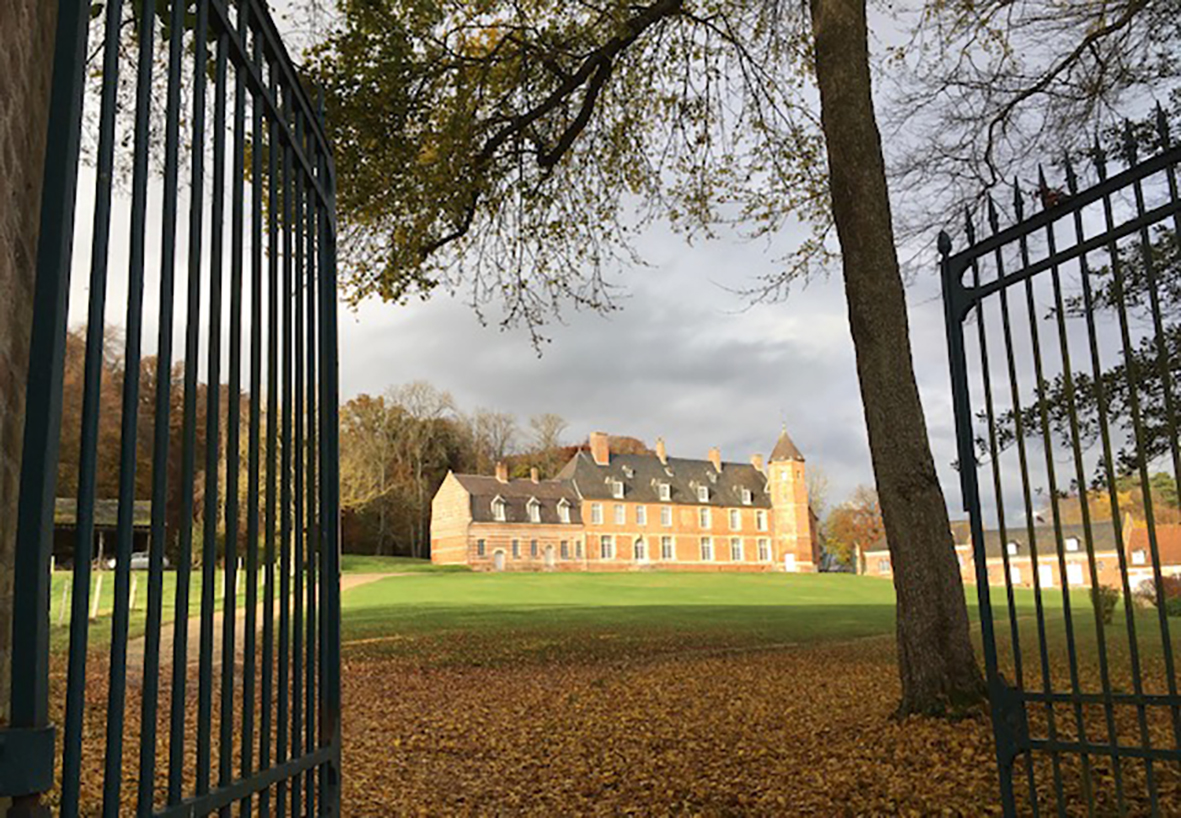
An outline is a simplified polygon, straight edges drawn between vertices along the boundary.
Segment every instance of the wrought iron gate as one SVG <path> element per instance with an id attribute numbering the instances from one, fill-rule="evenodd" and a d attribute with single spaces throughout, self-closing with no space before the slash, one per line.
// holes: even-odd
<path id="1" fill-rule="evenodd" d="M 967 247 L 954 253 L 949 235 L 939 235 L 961 487 L 970 525 L 987 678 L 1004 810 L 1079 814 L 1172 813 L 1181 811 L 1181 698 L 1178 694 L 1174 635 L 1181 627 L 1181 578 L 1181 524 L 1176 481 L 1181 472 L 1177 417 L 1181 409 L 1181 204 L 1177 180 L 1181 149 L 1172 144 L 1165 115 L 1158 110 L 1155 126 L 1128 127 L 1118 142 L 1124 170 L 1109 176 L 1105 152 L 1097 145 L 1085 171 L 1095 179 L 1084 186 L 1068 158 L 1051 175 L 1065 180 L 1056 187 L 1040 169 L 1035 183 L 1015 184 L 1011 204 L 985 203 L 986 236 L 977 238 L 972 214 L 965 223 Z"/>
<path id="2" fill-rule="evenodd" d="M 334 169 L 320 111 L 303 86 L 263 0 L 60 0 L 40 238 L 19 504 L 11 724 L 0 732 L 0 795 L 15 796 L 14 814 L 192 815 L 237 813 L 330 815 L 339 813 L 340 695 L 337 381 Z M 78 406 L 63 396 L 71 350 L 84 343 Z M 58 498 L 61 459 L 72 459 L 69 498 Z M 113 541 L 111 574 L 94 560 L 108 533 Z M 147 540 L 146 571 L 133 564 L 134 543 Z M 121 344 L 107 329 L 120 322 Z M 119 430 L 106 444 L 112 415 Z"/>

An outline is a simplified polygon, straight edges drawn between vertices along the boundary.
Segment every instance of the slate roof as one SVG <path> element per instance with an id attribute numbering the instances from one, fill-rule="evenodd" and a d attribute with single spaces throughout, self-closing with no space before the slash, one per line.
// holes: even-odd
<path id="1" fill-rule="evenodd" d="M 804 461 L 805 459 L 788 434 L 785 426 L 784 427 L 771 454 L 768 462 L 774 462 L 786 460 L 793 460 Z"/>
<path id="2" fill-rule="evenodd" d="M 94 519 L 96 527 L 105 528 L 113 528 L 117 526 L 119 502 L 117 499 L 95 499 L 94 504 Z M 73 498 L 55 498 L 54 521 L 55 526 L 75 526 L 77 521 L 77 500 Z M 151 524 L 151 501 L 139 500 L 134 502 L 133 521 L 133 528 L 149 528 Z"/>
<path id="3" fill-rule="evenodd" d="M 612 454 L 608 465 L 598 466 L 588 452 L 578 452 L 557 475 L 557 479 L 571 481 L 583 499 L 608 501 L 620 499 L 631 502 L 674 503 L 728 507 L 748 505 L 742 502 L 742 488 L 748 489 L 751 494 L 750 508 L 771 508 L 770 498 L 766 492 L 766 476 L 749 464 L 723 462 L 720 474 L 710 461 L 668 457 L 665 465 L 656 455 Z M 614 496 L 611 483 L 616 480 L 623 482 L 624 492 L 622 499 Z M 670 500 L 660 500 L 658 485 L 666 482 L 670 488 Z M 698 500 L 698 487 L 703 485 L 709 489 L 709 500 L 704 503 Z"/>
<path id="4" fill-rule="evenodd" d="M 535 483 L 529 479 L 512 480 L 506 483 L 498 480 L 493 476 L 462 474 L 454 474 L 456 478 L 470 495 L 472 519 L 476 522 L 501 522 L 493 519 L 492 502 L 498 496 L 505 500 L 506 510 L 504 523 L 529 523 L 528 502 L 535 497 L 540 505 L 540 524 L 560 524 L 558 505 L 563 498 L 570 504 L 570 524 L 582 524 L 577 492 L 570 483 L 559 480 L 546 480 Z"/>
<path id="5" fill-rule="evenodd" d="M 1027 527 L 1021 523 L 1006 527 L 1004 543 L 1002 542 L 999 530 L 988 530 L 984 531 L 986 556 L 990 558 L 1002 556 L 1002 546 L 1008 542 L 1018 543 L 1017 557 L 1028 557 L 1030 553 L 1028 548 L 1029 540 Z M 1096 522 L 1091 524 L 1091 534 L 1095 553 L 1114 552 L 1119 548 L 1112 522 Z M 1033 528 L 1040 560 L 1043 555 L 1057 553 L 1056 548 L 1066 547 L 1057 543 L 1053 525 L 1038 525 Z M 1079 543 L 1077 552 L 1066 551 L 1067 554 L 1076 553 L 1080 555 L 1086 555 L 1087 543 L 1084 526 L 1080 524 L 1062 525 L 1062 543 L 1071 538 L 1077 538 Z"/>

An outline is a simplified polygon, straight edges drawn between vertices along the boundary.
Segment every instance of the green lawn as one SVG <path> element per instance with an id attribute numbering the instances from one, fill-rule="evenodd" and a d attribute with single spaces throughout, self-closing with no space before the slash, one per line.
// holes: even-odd
<path id="1" fill-rule="evenodd" d="M 341 569 L 343 573 L 416 573 L 420 572 L 469 573 L 471 569 L 462 565 L 433 565 L 430 560 L 408 557 L 343 554 L 341 558 Z"/>

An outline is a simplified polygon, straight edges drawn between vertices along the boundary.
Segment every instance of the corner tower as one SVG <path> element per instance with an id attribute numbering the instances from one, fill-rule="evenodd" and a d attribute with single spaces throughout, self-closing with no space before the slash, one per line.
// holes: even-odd
<path id="1" fill-rule="evenodd" d="M 805 475 L 805 460 L 784 427 L 769 458 L 768 473 L 772 509 L 774 544 L 778 564 L 784 571 L 812 572 L 818 569 Z"/>

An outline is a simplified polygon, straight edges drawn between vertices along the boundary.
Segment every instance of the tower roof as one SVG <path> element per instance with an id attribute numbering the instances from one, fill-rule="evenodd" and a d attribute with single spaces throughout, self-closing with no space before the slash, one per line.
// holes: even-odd
<path id="1" fill-rule="evenodd" d="M 791 460 L 804 461 L 804 458 L 788 434 L 785 426 L 782 431 L 770 456 L 769 462 Z"/>

